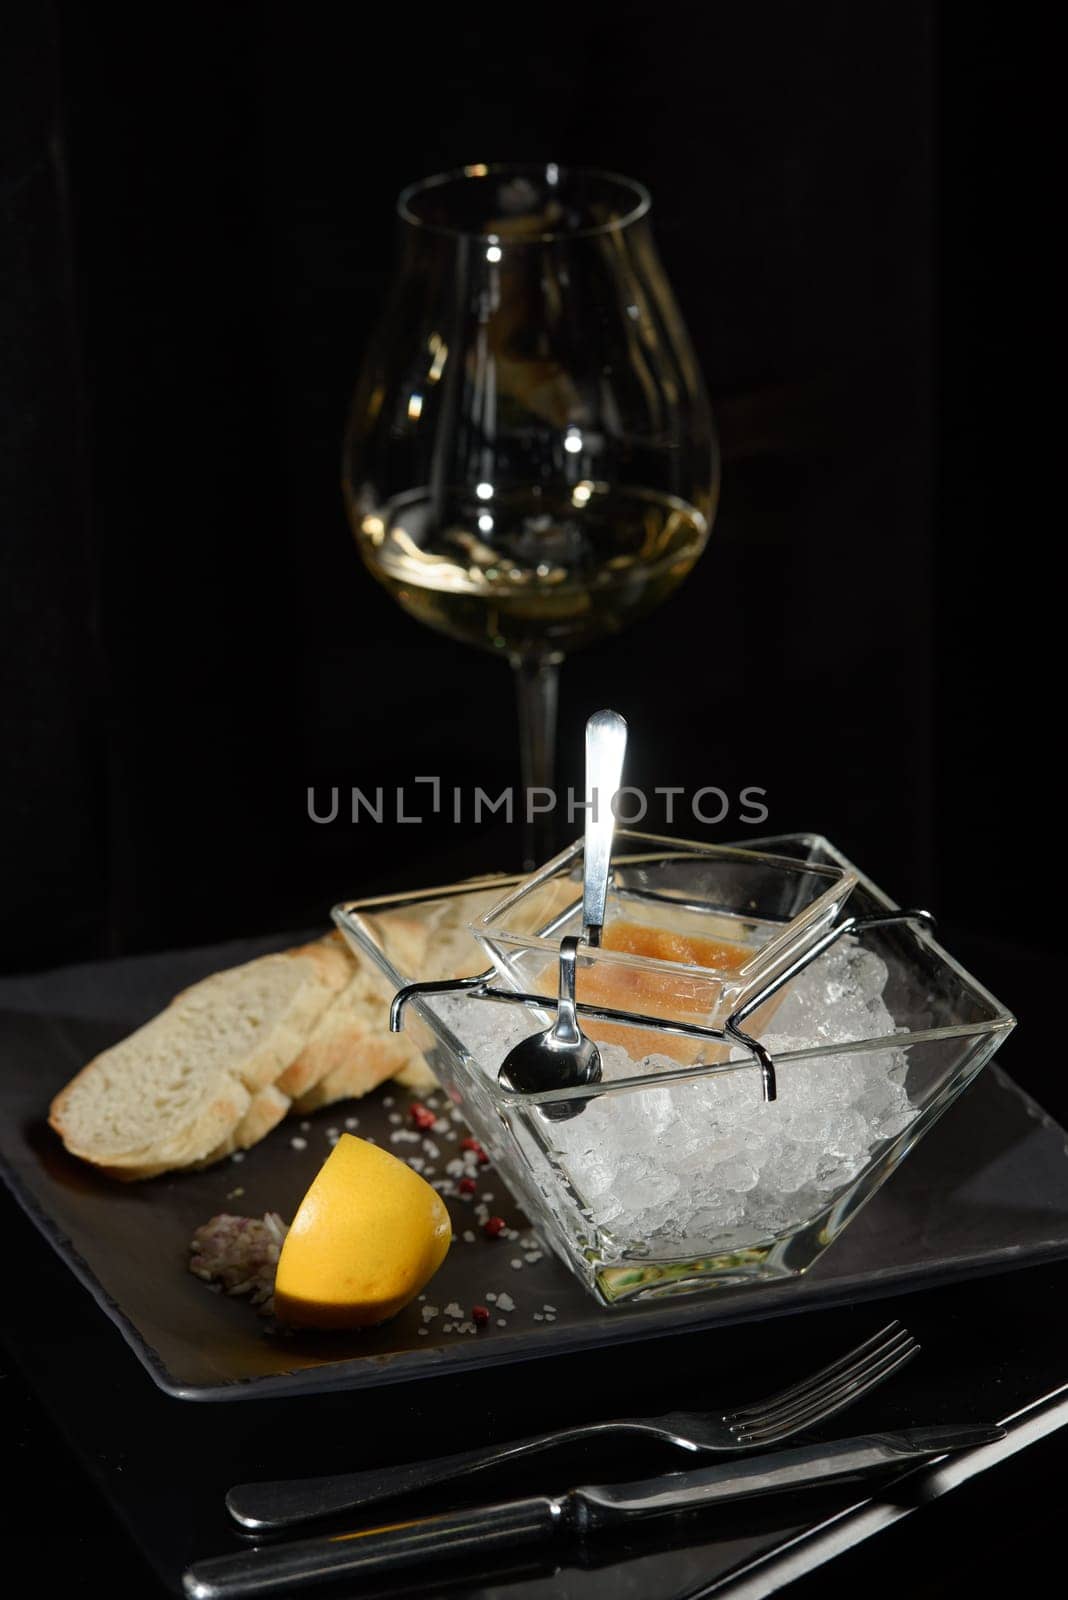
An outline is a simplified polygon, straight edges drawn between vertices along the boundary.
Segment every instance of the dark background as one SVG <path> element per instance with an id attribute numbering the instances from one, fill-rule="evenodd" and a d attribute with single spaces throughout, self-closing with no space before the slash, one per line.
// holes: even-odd
<path id="1" fill-rule="evenodd" d="M 612 703 L 632 722 L 631 782 L 766 788 L 769 832 L 811 827 L 829 834 L 900 899 L 930 904 L 954 927 L 1037 945 L 1054 932 L 1050 868 L 1024 855 L 1043 814 L 1037 791 L 1050 745 L 1029 739 L 1027 716 L 1046 689 L 1023 596 L 1044 538 L 1027 502 L 1041 426 L 1013 371 L 1031 311 L 1019 236 L 1027 221 L 1016 155 L 1031 139 L 1019 61 L 978 7 L 957 28 L 938 5 L 585 3 L 488 16 L 454 7 L 433 12 L 193 2 L 180 8 L 84 7 L 16 7 L 5 109 L 5 235 L 12 290 L 5 296 L 0 647 L 4 656 L 2 965 L 25 967 L 321 921 L 336 898 L 519 863 L 519 840 L 502 827 L 316 827 L 305 814 L 308 784 L 396 785 L 425 772 L 495 790 L 518 777 L 508 668 L 424 631 L 398 611 L 358 564 L 339 498 L 339 445 L 346 405 L 394 260 L 393 197 L 405 180 L 469 161 L 514 159 L 596 163 L 634 174 L 653 189 L 658 241 L 710 387 L 725 450 L 722 508 L 706 557 L 667 609 L 564 667 L 563 777 L 574 779 L 586 712 Z M 736 811 L 719 828 L 684 831 L 725 840 L 746 833 Z"/>
<path id="2" fill-rule="evenodd" d="M 337 897 L 516 863 L 519 843 L 504 830 L 317 828 L 305 816 L 308 783 L 397 783 L 423 772 L 495 788 L 517 777 L 508 669 L 419 630 L 359 568 L 337 492 L 339 444 L 347 401 L 394 260 L 393 195 L 406 180 L 463 162 L 516 159 L 603 163 L 651 186 L 659 245 L 697 348 L 721 426 L 725 459 L 722 510 L 706 557 L 668 609 L 566 666 L 563 757 L 573 780 L 584 714 L 611 703 L 631 718 L 633 782 L 766 787 L 772 828 L 825 830 L 900 899 L 928 903 L 942 915 L 949 944 L 1022 1015 L 1011 1070 L 1065 1121 L 1068 1102 L 1052 1029 L 1059 919 L 1060 645 L 1059 366 L 1048 344 L 1058 297 L 1049 245 L 1064 179 L 1052 156 L 1037 63 L 1054 52 L 1026 13 L 900 0 L 725 0 L 416 9 L 190 1 L 180 7 L 8 0 L 0 75 L 0 968 L 14 969 L 320 922 Z M 1019 1548 L 1051 1545 L 1062 1517 L 1059 1438 L 940 1508 L 928 1541 L 912 1523 L 799 1586 L 798 1594 L 1000 1592 L 1019 1580 Z M 151 1583 L 40 1409 L 10 1377 L 2 1386 L 27 1496 L 13 1505 L 23 1529 L 52 1540 L 51 1593 L 107 1570 L 115 1592 L 147 1594 Z M 958 1312 L 962 1348 L 993 1308 L 1043 1329 L 1055 1324 L 1059 1279 L 1041 1303 L 1002 1283 Z M 65 1360 L 71 1325 L 34 1238 L 25 1255 L 47 1364 Z M 63 1554 L 41 1518 L 43 1481 L 66 1490 Z M 1004 1527 L 1007 1506 L 1016 1538 L 974 1539 L 976 1528 Z"/>

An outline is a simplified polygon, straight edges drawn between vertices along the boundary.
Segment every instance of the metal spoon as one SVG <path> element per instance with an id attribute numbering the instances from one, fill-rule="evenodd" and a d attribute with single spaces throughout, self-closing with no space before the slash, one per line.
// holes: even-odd
<path id="1" fill-rule="evenodd" d="M 615 818 L 612 803 L 620 785 L 627 741 L 627 724 L 622 716 L 609 709 L 592 714 L 586 723 L 586 772 L 583 917 L 585 943 L 595 947 L 600 945 L 605 915 Z"/>
<path id="2" fill-rule="evenodd" d="M 568 935 L 560 941 L 557 1015 L 551 1027 L 520 1042 L 510 1051 L 498 1071 L 502 1085 L 528 1093 L 601 1081 L 600 1052 L 581 1030 L 575 1004 L 576 962 L 580 939 Z M 598 946 L 604 921 L 614 825 L 612 801 L 619 786 L 626 743 L 626 721 L 615 712 L 602 711 L 588 719 L 586 735 L 586 812 L 583 910 L 585 943 Z M 588 1101 L 574 1100 L 540 1107 L 553 1120 L 565 1120 L 579 1114 Z"/>
<path id="3" fill-rule="evenodd" d="M 508 1053 L 499 1070 L 499 1081 L 506 1087 L 530 1093 L 599 1082 L 602 1074 L 599 1050 L 582 1032 L 575 1007 L 575 977 L 576 955 L 580 941 L 573 935 L 561 939 L 559 962 L 559 993 L 556 1018 L 551 1027 L 521 1041 Z M 578 1114 L 587 1103 L 585 1099 L 556 1103 L 543 1103 L 539 1109 L 552 1120 L 566 1120 Z"/>

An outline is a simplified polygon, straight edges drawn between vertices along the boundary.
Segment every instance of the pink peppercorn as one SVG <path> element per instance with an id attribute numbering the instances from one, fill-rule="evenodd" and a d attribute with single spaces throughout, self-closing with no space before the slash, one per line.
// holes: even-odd
<path id="1" fill-rule="evenodd" d="M 462 1194 L 469 1195 L 474 1193 L 477 1189 L 477 1185 L 474 1179 L 469 1177 L 464 1177 L 459 1180 L 458 1185 L 458 1191 Z"/>
<path id="2" fill-rule="evenodd" d="M 410 1106 L 409 1111 L 411 1119 L 417 1128 L 424 1130 L 431 1129 L 437 1119 L 434 1113 L 417 1101 Z"/>
<path id="3" fill-rule="evenodd" d="M 505 1230 L 506 1226 L 505 1220 L 498 1216 L 490 1216 L 483 1225 L 483 1231 L 489 1237 L 493 1238 L 498 1236 Z"/>
<path id="4" fill-rule="evenodd" d="M 477 1326 L 483 1326 L 488 1325 L 490 1318 L 490 1314 L 487 1307 L 480 1305 L 476 1305 L 472 1307 L 472 1318 Z"/>

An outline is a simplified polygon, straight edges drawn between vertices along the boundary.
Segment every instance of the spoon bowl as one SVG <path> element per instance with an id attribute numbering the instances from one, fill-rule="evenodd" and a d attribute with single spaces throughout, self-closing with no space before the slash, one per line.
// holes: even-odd
<path id="1" fill-rule="evenodd" d="M 584 1035 L 579 1024 L 575 1004 L 575 970 L 579 940 L 572 935 L 561 940 L 559 965 L 560 981 L 557 1015 L 553 1025 L 544 1031 L 530 1036 L 512 1048 L 499 1069 L 498 1078 L 502 1085 L 526 1093 L 532 1093 L 600 1082 L 602 1074 L 600 1053 L 596 1045 Z M 541 1106 L 542 1111 L 553 1120 L 566 1120 L 578 1114 L 588 1102 L 583 1099 Z"/>

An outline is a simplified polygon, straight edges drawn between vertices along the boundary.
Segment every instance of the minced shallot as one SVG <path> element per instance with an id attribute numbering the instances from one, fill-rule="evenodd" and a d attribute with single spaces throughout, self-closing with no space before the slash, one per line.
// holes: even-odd
<path id="1" fill-rule="evenodd" d="M 190 1243 L 189 1271 L 206 1282 L 217 1284 L 230 1296 L 246 1295 L 266 1313 L 273 1295 L 277 1263 L 288 1228 L 278 1213 L 268 1212 L 260 1219 L 221 1213 L 197 1229 Z"/>

